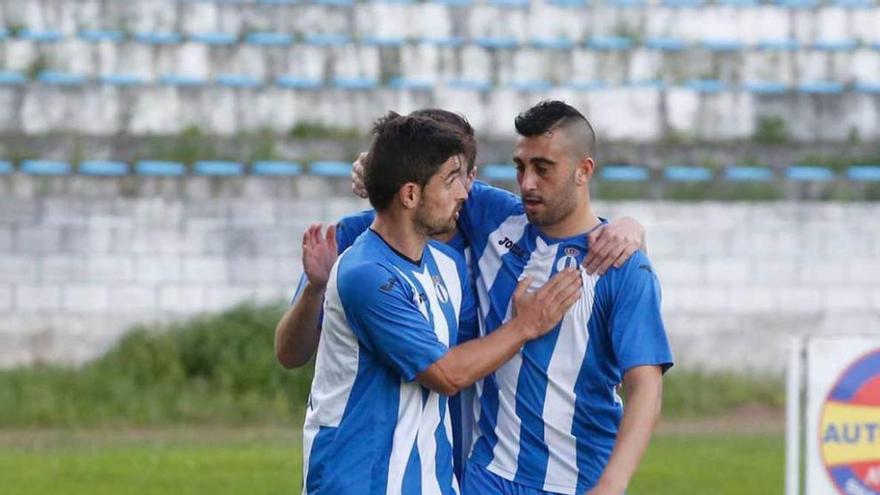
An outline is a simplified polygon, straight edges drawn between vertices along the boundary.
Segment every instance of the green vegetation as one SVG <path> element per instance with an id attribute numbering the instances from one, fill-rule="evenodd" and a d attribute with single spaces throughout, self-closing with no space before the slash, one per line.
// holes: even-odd
<path id="1" fill-rule="evenodd" d="M 717 372 L 678 370 L 674 368 L 664 378 L 664 397 L 663 412 L 665 417 L 686 418 L 715 415 L 731 411 L 746 405 L 758 405 L 773 408 L 783 408 L 785 399 L 785 390 L 782 376 L 742 375 L 725 372 Z"/>
<path id="2" fill-rule="evenodd" d="M 318 122 L 299 122 L 289 131 L 288 136 L 294 139 L 335 139 L 350 140 L 362 138 L 361 132 L 356 129 L 328 125 Z"/>
<path id="3" fill-rule="evenodd" d="M 790 142 L 790 135 L 785 120 L 779 116 L 761 116 L 758 120 L 756 129 L 753 138 L 756 143 L 764 145 L 782 145 Z"/>

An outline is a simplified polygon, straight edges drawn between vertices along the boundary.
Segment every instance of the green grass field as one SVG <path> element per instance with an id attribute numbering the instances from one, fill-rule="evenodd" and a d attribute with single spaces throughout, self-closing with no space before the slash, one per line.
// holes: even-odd
<path id="1" fill-rule="evenodd" d="M 3 474 L 0 493 L 12 495 L 51 494 L 55 495 L 198 494 L 293 494 L 299 491 L 301 462 L 299 437 L 292 428 L 263 430 L 197 429 L 134 430 L 78 432 L 60 430 L 29 432 L 0 432 L 0 470 Z M 783 490 L 783 441 L 780 435 L 667 435 L 656 437 L 628 493 L 632 495 L 649 494 L 679 495 L 778 494 Z"/>

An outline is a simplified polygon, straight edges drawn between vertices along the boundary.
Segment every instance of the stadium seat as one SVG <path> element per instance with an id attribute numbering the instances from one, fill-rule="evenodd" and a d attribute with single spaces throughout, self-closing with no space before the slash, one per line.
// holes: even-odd
<path id="1" fill-rule="evenodd" d="M 465 41 L 463 37 L 455 36 L 448 37 L 424 37 L 420 39 L 424 43 L 430 43 L 440 47 L 453 48 L 459 47 L 463 45 Z"/>
<path id="2" fill-rule="evenodd" d="M 488 180 L 501 181 L 515 181 L 517 177 L 517 169 L 511 164 L 487 164 L 479 168 L 480 175 Z"/>
<path id="3" fill-rule="evenodd" d="M 135 34 L 133 38 L 136 42 L 153 45 L 167 45 L 176 44 L 181 42 L 181 36 L 179 33 L 169 32 L 140 32 Z"/>
<path id="4" fill-rule="evenodd" d="M 245 38 L 245 42 L 251 44 L 265 46 L 289 46 L 293 41 L 292 35 L 286 33 L 272 32 L 254 32 L 248 34 Z"/>
<path id="5" fill-rule="evenodd" d="M 0 175 L 7 175 L 12 173 L 13 171 L 13 167 L 12 163 L 8 161 L 3 160 L 1 161 L 0 162 Z"/>
<path id="6" fill-rule="evenodd" d="M 858 42 L 855 40 L 817 40 L 812 44 L 812 48 L 824 51 L 854 51 L 858 46 Z"/>
<path id="7" fill-rule="evenodd" d="M 751 93 L 768 95 L 769 94 L 782 94 L 788 91 L 788 87 L 786 84 L 778 82 L 756 81 L 751 81 L 743 84 L 743 89 Z"/>
<path id="8" fill-rule="evenodd" d="M 563 8 L 582 8 L 586 7 L 590 4 L 590 0 L 548 0 L 548 4 Z"/>
<path id="9" fill-rule="evenodd" d="M 194 168 L 195 175 L 208 176 L 239 176 L 244 174 L 244 167 L 241 163 L 230 161 L 222 161 L 209 160 L 205 161 L 199 161 L 195 163 Z"/>
<path id="10" fill-rule="evenodd" d="M 725 83 L 719 80 L 689 80 L 683 85 L 687 88 L 699 93 L 718 93 L 725 90 Z"/>
<path id="11" fill-rule="evenodd" d="M 290 89 L 313 90 L 322 88 L 324 84 L 322 80 L 309 78 L 301 76 L 291 75 L 281 75 L 276 80 L 276 84 L 280 87 Z"/>
<path id="12" fill-rule="evenodd" d="M 325 177 L 350 177 L 351 173 L 351 162 L 335 161 L 315 161 L 310 164 L 309 169 L 310 175 Z"/>
<path id="13" fill-rule="evenodd" d="M 701 7 L 705 4 L 705 0 L 662 0 L 662 6 L 670 8 L 694 8 Z"/>
<path id="14" fill-rule="evenodd" d="M 797 86 L 797 90 L 802 93 L 811 94 L 839 94 L 843 92 L 843 84 L 835 81 L 809 81 L 800 83 Z"/>
<path id="15" fill-rule="evenodd" d="M 837 7 L 846 8 L 870 8 L 876 5 L 875 0 L 831 0 L 831 4 Z"/>
<path id="16" fill-rule="evenodd" d="M 329 6 L 338 7 L 348 7 L 354 5 L 354 0 L 311 0 L 311 3 L 317 5 Z"/>
<path id="17" fill-rule="evenodd" d="M 5 28 L 0 28 L 0 40 L 4 40 L 8 38 L 9 36 L 9 30 Z"/>
<path id="18" fill-rule="evenodd" d="M 767 39 L 765 40 L 760 40 L 757 45 L 759 49 L 770 51 L 796 51 L 801 49 L 801 43 L 795 39 Z"/>
<path id="19" fill-rule="evenodd" d="M 733 7 L 753 7 L 759 4 L 758 0 L 717 0 L 717 3 L 722 6 Z"/>
<path id="20" fill-rule="evenodd" d="M 814 166 L 795 165 L 787 168 L 785 173 L 786 179 L 797 182 L 819 182 L 828 181 L 833 179 L 833 172 L 826 167 Z"/>
<path id="21" fill-rule="evenodd" d="M 180 74 L 165 74 L 160 76 L 159 81 L 162 84 L 171 86 L 186 87 L 194 87 L 206 85 L 206 80 L 198 77 Z"/>
<path id="22" fill-rule="evenodd" d="M 545 92 L 550 90 L 553 86 L 549 81 L 543 80 L 523 80 L 519 81 L 512 81 L 507 85 L 512 89 L 523 92 Z"/>
<path id="23" fill-rule="evenodd" d="M 608 87 L 608 85 L 606 82 L 598 80 L 588 81 L 574 80 L 566 83 L 565 85 L 571 89 L 578 91 L 588 91 L 604 89 Z"/>
<path id="24" fill-rule="evenodd" d="M 872 82 L 860 81 L 853 84 L 854 91 L 862 93 L 873 94 L 880 94 L 880 82 Z"/>
<path id="25" fill-rule="evenodd" d="M 561 37 L 554 38 L 532 38 L 529 42 L 534 48 L 543 49 L 570 50 L 574 47 L 574 42 L 569 39 Z"/>
<path id="26" fill-rule="evenodd" d="M 18 85 L 23 84 L 27 82 L 26 76 L 22 73 L 15 71 L 0 71 L 0 86 L 7 85 Z"/>
<path id="27" fill-rule="evenodd" d="M 609 165 L 600 168 L 600 176 L 602 180 L 618 182 L 642 182 L 648 180 L 649 176 L 648 170 L 642 166 L 619 165 Z"/>
<path id="28" fill-rule="evenodd" d="M 48 176 L 63 175 L 69 175 L 71 172 L 71 164 L 65 161 L 43 160 L 26 160 L 21 163 L 20 171 L 23 173 L 31 175 L 44 175 Z"/>
<path id="29" fill-rule="evenodd" d="M 722 39 L 713 39 L 709 40 L 703 40 L 700 44 L 701 47 L 709 51 L 718 52 L 734 52 L 742 50 L 744 48 L 744 44 L 738 40 Z"/>
<path id="30" fill-rule="evenodd" d="M 170 161 L 165 161 L 148 160 L 138 162 L 135 166 L 135 170 L 136 174 L 144 176 L 173 177 L 178 177 L 186 174 L 186 167 L 182 163 Z"/>
<path id="31" fill-rule="evenodd" d="M 86 78 L 82 75 L 56 71 L 43 71 L 37 76 L 37 80 L 42 83 L 51 85 L 62 86 L 81 86 L 86 82 Z"/>
<path id="32" fill-rule="evenodd" d="M 258 4 L 269 5 L 277 5 L 281 6 L 288 5 L 295 5 L 301 2 L 299 0 L 256 0 Z"/>
<path id="33" fill-rule="evenodd" d="M 778 6 L 787 8 L 796 9 L 807 9 L 816 7 L 819 3 L 819 0 L 774 0 L 773 3 Z"/>
<path id="34" fill-rule="evenodd" d="M 515 49 L 519 46 L 519 42 L 514 37 L 479 37 L 474 40 L 475 44 L 481 47 L 489 49 Z"/>
<path id="35" fill-rule="evenodd" d="M 762 166 L 731 166 L 724 169 L 724 179 L 731 182 L 768 182 L 774 179 L 774 174 L 772 169 Z"/>
<path id="36" fill-rule="evenodd" d="M 483 92 L 488 91 L 493 87 L 491 81 L 471 79 L 453 79 L 448 82 L 448 86 L 454 89 L 475 91 L 479 91 Z"/>
<path id="37" fill-rule="evenodd" d="M 395 77 L 390 79 L 388 84 L 390 88 L 398 90 L 432 91 L 435 85 L 434 81 L 423 79 L 419 79 L 400 77 Z"/>
<path id="38" fill-rule="evenodd" d="M 612 6 L 618 8 L 638 8 L 645 7 L 647 3 L 646 0 L 610 0 L 609 3 Z"/>
<path id="39" fill-rule="evenodd" d="M 304 41 L 308 44 L 316 46 L 339 46 L 347 44 L 350 40 L 349 36 L 342 34 L 309 34 L 305 36 Z"/>
<path id="40" fill-rule="evenodd" d="M 682 51 L 686 46 L 685 42 L 681 39 L 668 37 L 652 37 L 645 40 L 644 44 L 648 49 L 667 51 Z"/>
<path id="41" fill-rule="evenodd" d="M 59 31 L 51 30 L 41 30 L 41 31 L 24 28 L 19 31 L 17 37 L 22 40 L 43 43 L 53 43 L 58 42 L 64 39 L 64 34 Z"/>
<path id="42" fill-rule="evenodd" d="M 214 32 L 203 32 L 199 33 L 192 33 L 187 37 L 192 41 L 198 43 L 215 46 L 228 46 L 233 45 L 238 42 L 238 36 L 230 33 Z"/>
<path id="43" fill-rule="evenodd" d="M 347 90 L 372 90 L 378 88 L 378 83 L 375 79 L 366 77 L 337 77 L 333 79 L 333 86 L 338 89 Z"/>
<path id="44" fill-rule="evenodd" d="M 713 176 L 712 172 L 708 169 L 704 167 L 680 166 L 669 166 L 664 169 L 664 177 L 667 181 L 674 182 L 703 182 L 711 180 Z"/>
<path id="45" fill-rule="evenodd" d="M 253 88 L 261 86 L 262 82 L 253 76 L 242 74 L 220 74 L 213 80 L 217 85 L 233 88 Z"/>
<path id="46" fill-rule="evenodd" d="M 402 37 L 394 36 L 367 36 L 361 41 L 367 46 L 390 47 L 400 47 L 404 45 L 406 40 Z"/>
<path id="47" fill-rule="evenodd" d="M 297 176 L 302 174 L 302 167 L 299 163 L 280 161 L 258 161 L 252 164 L 251 173 L 258 176 Z"/>
<path id="48" fill-rule="evenodd" d="M 617 36 L 603 36 L 599 37 L 591 37 L 587 42 L 587 46 L 594 50 L 611 51 L 617 51 L 628 50 L 633 47 L 633 40 L 629 38 Z"/>
<path id="49" fill-rule="evenodd" d="M 81 162 L 78 168 L 78 172 L 83 175 L 100 176 L 120 176 L 127 175 L 129 171 L 129 166 L 126 162 L 107 160 L 91 160 Z"/>
<path id="50" fill-rule="evenodd" d="M 99 77 L 99 81 L 104 84 L 119 86 L 138 86 L 146 83 L 147 81 L 143 76 L 132 74 L 106 74 Z"/>
<path id="51" fill-rule="evenodd" d="M 78 33 L 79 38 L 88 42 L 102 42 L 106 41 L 111 42 L 121 42 L 125 37 L 123 32 L 115 30 L 86 30 Z"/>
<path id="52" fill-rule="evenodd" d="M 880 165 L 860 165 L 856 166 L 848 167 L 847 176 L 849 180 L 861 182 L 880 182 Z"/>
<path id="53" fill-rule="evenodd" d="M 488 0 L 488 4 L 494 6 L 498 7 L 511 8 L 524 8 L 529 6 L 529 0 Z"/>
<path id="54" fill-rule="evenodd" d="M 448 6 L 457 7 L 469 6 L 473 4 L 474 0 L 432 0 L 433 2 L 443 4 Z"/>
<path id="55" fill-rule="evenodd" d="M 651 79 L 647 79 L 643 80 L 634 80 L 626 81 L 624 85 L 628 88 L 639 89 L 658 90 L 662 90 L 668 87 L 667 83 L 661 80 Z"/>

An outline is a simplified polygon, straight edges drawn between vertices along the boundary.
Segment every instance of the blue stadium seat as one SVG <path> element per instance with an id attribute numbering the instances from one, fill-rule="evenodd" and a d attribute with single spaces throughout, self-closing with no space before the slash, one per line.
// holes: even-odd
<path id="1" fill-rule="evenodd" d="M 570 50 L 574 47 L 574 41 L 566 38 L 561 37 L 551 38 L 539 37 L 537 38 L 532 38 L 529 43 L 534 47 L 540 49 Z"/>
<path id="2" fill-rule="evenodd" d="M 681 51 L 686 47 L 686 43 L 682 39 L 669 37 L 652 37 L 646 39 L 644 45 L 650 49 L 666 51 Z"/>
<path id="3" fill-rule="evenodd" d="M 839 94 L 843 92 L 843 84 L 835 81 L 809 81 L 800 83 L 797 86 L 797 90 L 802 93 L 811 94 Z"/>
<path id="4" fill-rule="evenodd" d="M 648 170 L 642 166 L 619 165 L 609 165 L 600 168 L 600 176 L 602 180 L 618 182 L 642 182 L 648 180 L 649 176 Z"/>
<path id="5" fill-rule="evenodd" d="M 854 83 L 853 87 L 854 91 L 862 93 L 873 94 L 880 94 L 880 82 L 873 82 L 862 81 Z"/>
<path id="6" fill-rule="evenodd" d="M 309 78 L 303 76 L 291 75 L 281 75 L 276 80 L 276 84 L 280 87 L 289 89 L 314 90 L 322 88 L 324 84 L 322 80 Z"/>
<path id="7" fill-rule="evenodd" d="M 202 86 L 206 84 L 205 80 L 201 78 L 193 76 L 181 74 L 165 74 L 160 76 L 159 81 L 162 84 L 171 86 L 186 87 L 193 87 Z"/>
<path id="8" fill-rule="evenodd" d="M 123 32 L 115 30 L 85 30 L 78 33 L 79 38 L 88 42 L 102 42 L 106 41 L 111 42 L 121 42 L 125 37 Z"/>
<path id="9" fill-rule="evenodd" d="M 413 1 L 415 0 L 372 0 L 373 3 L 383 3 L 387 4 L 406 5 L 410 5 L 416 2 Z"/>
<path id="10" fill-rule="evenodd" d="M 286 5 L 295 5 L 301 2 L 298 0 L 256 0 L 258 4 L 269 5 L 277 5 L 281 6 Z"/>
<path id="11" fill-rule="evenodd" d="M 453 79 L 448 82 L 448 86 L 454 89 L 485 92 L 491 90 L 493 85 L 492 82 L 486 80 L 466 79 L 456 78 L 458 79 Z"/>
<path id="12" fill-rule="evenodd" d="M 717 0 L 717 3 L 722 6 L 733 7 L 751 7 L 756 6 L 759 4 L 758 0 Z"/>
<path id="13" fill-rule="evenodd" d="M 520 45 L 516 38 L 510 37 L 479 37 L 474 40 L 475 44 L 484 48 L 491 49 L 515 49 Z"/>
<path id="14" fill-rule="evenodd" d="M 318 46 L 340 46 L 349 43 L 350 37 L 343 34 L 309 34 L 305 36 L 304 41 L 308 44 Z"/>
<path id="15" fill-rule="evenodd" d="M 255 32 L 247 34 L 245 41 L 250 44 L 265 46 L 288 46 L 293 42 L 293 38 L 291 34 L 276 32 Z"/>
<path id="16" fill-rule="evenodd" d="M 349 90 L 372 90 L 378 88 L 378 83 L 374 78 L 360 77 L 337 77 L 333 79 L 333 86 L 338 89 Z"/>
<path id="17" fill-rule="evenodd" d="M 145 84 L 148 81 L 142 76 L 134 74 L 106 74 L 99 77 L 99 81 L 105 84 L 117 86 L 137 86 Z"/>
<path id="18" fill-rule="evenodd" d="M 263 82 L 250 75 L 240 74 L 220 74 L 214 80 L 217 85 L 233 88 L 254 88 L 262 85 Z"/>
<path id="19" fill-rule="evenodd" d="M 215 46 L 228 46 L 233 45 L 238 42 L 238 36 L 232 33 L 214 32 L 203 32 L 199 33 L 193 33 L 188 36 L 191 41 L 198 43 Z"/>
<path id="20" fill-rule="evenodd" d="M 847 8 L 869 8 L 875 5 L 875 0 L 831 0 L 831 4 L 838 7 Z"/>
<path id="21" fill-rule="evenodd" d="M 401 77 L 395 77 L 390 79 L 388 84 L 390 88 L 399 90 L 432 91 L 436 84 L 430 80 Z"/>
<path id="22" fill-rule="evenodd" d="M 522 80 L 518 81 L 512 81 L 507 85 L 514 90 L 524 92 L 545 92 L 550 90 L 553 86 L 549 81 L 543 80 Z"/>
<path id="23" fill-rule="evenodd" d="M 317 5 L 329 6 L 338 7 L 346 7 L 354 5 L 354 0 L 311 0 L 311 3 Z"/>
<path id="24" fill-rule="evenodd" d="M 599 90 L 607 88 L 608 84 L 604 81 L 599 80 L 587 81 L 578 80 L 574 80 L 566 83 L 565 85 L 570 88 L 577 91 L 588 91 Z"/>
<path id="25" fill-rule="evenodd" d="M 630 50 L 633 46 L 633 40 L 629 38 L 617 36 L 603 36 L 601 37 L 592 37 L 587 42 L 587 46 L 595 50 L 612 51 Z"/>
<path id="26" fill-rule="evenodd" d="M 3 161 L 0 161 L 0 175 L 7 175 L 12 173 L 13 171 L 13 166 L 11 162 L 5 160 L 1 160 Z"/>
<path id="27" fill-rule="evenodd" d="M 778 6 L 783 7 L 795 9 L 805 9 L 817 7 L 819 3 L 819 0 L 774 0 L 774 4 Z"/>
<path id="28" fill-rule="evenodd" d="M 767 39 L 765 40 L 760 40 L 757 45 L 759 49 L 770 51 L 796 51 L 801 49 L 801 43 L 795 39 Z"/>
<path id="29" fill-rule="evenodd" d="M 309 169 L 309 173 L 312 175 L 324 177 L 350 177 L 351 173 L 351 163 L 340 161 L 315 161 L 310 164 Z"/>
<path id="30" fill-rule="evenodd" d="M 44 43 L 52 43 L 60 41 L 64 39 L 64 34 L 59 31 L 51 30 L 43 30 L 41 31 L 24 28 L 19 31 L 18 38 L 23 40 Z"/>
<path id="31" fill-rule="evenodd" d="M 707 93 L 712 94 L 721 92 L 725 90 L 725 83 L 719 80 L 689 80 L 683 85 L 687 88 L 699 93 Z"/>
<path id="32" fill-rule="evenodd" d="M 700 7 L 705 5 L 705 0 L 662 0 L 662 6 L 670 8 L 693 8 Z"/>
<path id="33" fill-rule="evenodd" d="M 799 182 L 821 182 L 828 181 L 833 179 L 833 173 L 829 168 L 817 166 L 793 165 L 795 166 L 789 166 L 786 170 L 785 175 L 788 180 Z"/>
<path id="34" fill-rule="evenodd" d="M 849 167 L 847 173 L 847 177 L 849 180 L 863 182 L 880 182 L 880 165 L 858 165 Z"/>
<path id="35" fill-rule="evenodd" d="M 817 40 L 811 45 L 815 49 L 825 51 L 854 51 L 858 46 L 858 42 L 855 40 Z"/>
<path id="36" fill-rule="evenodd" d="M 453 48 L 459 47 L 463 45 L 465 41 L 463 37 L 455 36 L 449 37 L 424 37 L 420 39 L 424 43 L 430 43 L 440 47 Z"/>
<path id="37" fill-rule="evenodd" d="M 230 161 L 205 160 L 207 161 L 197 161 L 194 166 L 194 171 L 196 175 L 209 176 L 239 176 L 244 174 L 244 167 L 241 163 Z"/>
<path id="38" fill-rule="evenodd" d="M 136 174 L 144 176 L 175 177 L 186 175 L 186 168 L 183 163 L 169 161 L 145 160 L 138 162 L 135 166 L 135 170 Z"/>
<path id="39" fill-rule="evenodd" d="M 69 175 L 71 172 L 71 164 L 65 161 L 43 160 L 26 160 L 21 163 L 20 171 L 23 173 L 31 175 L 45 175 L 49 176 L 62 175 Z"/>
<path id="40" fill-rule="evenodd" d="M 458 7 L 469 6 L 473 4 L 474 0 L 431 0 L 434 2 L 454 7 Z"/>
<path id="41" fill-rule="evenodd" d="M 508 8 L 524 8 L 529 6 L 529 0 L 488 0 L 488 4 L 494 6 Z"/>
<path id="42" fill-rule="evenodd" d="M 86 82 L 86 78 L 82 75 L 56 71 L 42 71 L 37 77 L 38 81 L 45 84 L 61 86 L 78 86 L 82 85 Z"/>
<path id="43" fill-rule="evenodd" d="M 487 164 L 479 168 L 479 172 L 482 177 L 488 180 L 501 181 L 515 181 L 517 177 L 517 171 L 513 164 Z"/>
<path id="44" fill-rule="evenodd" d="M 730 182 L 768 182 L 774 180 L 774 174 L 772 169 L 762 166 L 731 166 L 724 169 L 724 179 Z"/>
<path id="45" fill-rule="evenodd" d="M 404 45 L 406 40 L 402 37 L 390 36 L 367 36 L 362 41 L 365 45 L 383 47 L 400 47 Z"/>
<path id="46" fill-rule="evenodd" d="M 19 72 L 15 71 L 0 71 L 0 86 L 7 85 L 18 85 L 26 83 L 27 79 L 25 75 Z"/>
<path id="47" fill-rule="evenodd" d="M 638 8 L 645 7 L 648 1 L 644 0 L 610 0 L 609 3 L 612 6 L 618 8 Z"/>
<path id="48" fill-rule="evenodd" d="M 743 89 L 751 93 L 768 95 L 769 94 L 782 94 L 788 91 L 788 87 L 786 84 L 778 82 L 758 81 L 751 81 L 743 84 Z"/>
<path id="49" fill-rule="evenodd" d="M 5 28 L 0 28 L 0 40 L 4 40 L 8 38 L 9 36 L 9 30 Z"/>
<path id="50" fill-rule="evenodd" d="M 664 176 L 667 181 L 674 182 L 701 182 L 710 181 L 714 174 L 708 169 L 704 167 L 680 166 L 669 166 L 664 169 Z"/>
<path id="51" fill-rule="evenodd" d="M 83 175 L 100 176 L 120 176 L 127 175 L 129 171 L 129 166 L 126 162 L 107 160 L 91 160 L 81 162 L 78 169 L 79 173 Z"/>
<path id="52" fill-rule="evenodd" d="M 591 4 L 590 0 L 548 0 L 549 4 L 562 8 L 582 8 Z"/>
<path id="53" fill-rule="evenodd" d="M 734 52 L 743 50 L 745 46 L 741 41 L 726 39 L 712 39 L 708 40 L 703 40 L 700 44 L 704 49 L 715 52 Z"/>
<path id="54" fill-rule="evenodd" d="M 258 161 L 252 164 L 251 171 L 253 175 L 264 176 L 297 176 L 302 174 L 302 167 L 299 163 L 280 161 Z"/>
<path id="55" fill-rule="evenodd" d="M 179 33 L 169 32 L 139 32 L 134 35 L 134 40 L 140 43 L 155 45 L 167 45 L 176 44 L 181 42 L 181 36 Z"/>
<path id="56" fill-rule="evenodd" d="M 668 87 L 667 83 L 661 80 L 651 79 L 644 80 L 634 80 L 626 81 L 624 85 L 628 88 L 637 89 L 662 90 Z"/>

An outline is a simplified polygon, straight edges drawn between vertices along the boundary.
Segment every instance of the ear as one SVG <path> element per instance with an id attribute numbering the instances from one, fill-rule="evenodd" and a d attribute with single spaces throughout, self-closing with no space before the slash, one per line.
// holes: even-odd
<path id="1" fill-rule="evenodd" d="M 415 209 L 419 202 L 421 195 L 421 188 L 416 183 L 410 182 L 403 185 L 397 193 L 402 205 L 406 209 Z"/>
<path id="2" fill-rule="evenodd" d="M 575 181 L 578 186 L 582 186 L 588 183 L 592 178 L 595 167 L 595 162 L 592 157 L 586 156 L 576 165 Z"/>

